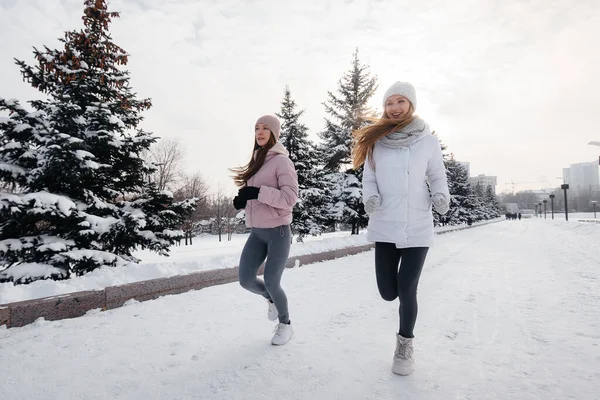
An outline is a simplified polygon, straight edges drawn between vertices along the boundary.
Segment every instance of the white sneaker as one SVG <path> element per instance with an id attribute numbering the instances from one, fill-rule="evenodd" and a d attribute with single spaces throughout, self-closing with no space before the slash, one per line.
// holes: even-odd
<path id="1" fill-rule="evenodd" d="M 289 342 L 293 334 L 293 329 L 291 324 L 278 323 L 274 330 L 275 333 L 272 339 L 272 345 L 283 345 Z"/>
<path id="2" fill-rule="evenodd" d="M 396 374 L 405 376 L 411 374 L 413 371 L 414 360 L 413 355 L 413 338 L 405 338 L 398 334 L 396 334 L 397 338 L 397 344 L 393 359 L 392 372 Z"/>
<path id="3" fill-rule="evenodd" d="M 266 300 L 268 304 L 268 318 L 270 321 L 274 321 L 278 319 L 278 311 L 274 303 L 266 299 Z"/>

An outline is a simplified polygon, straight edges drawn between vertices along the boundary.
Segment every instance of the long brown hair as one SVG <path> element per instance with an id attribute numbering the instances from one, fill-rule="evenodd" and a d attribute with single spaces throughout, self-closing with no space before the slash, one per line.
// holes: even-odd
<path id="1" fill-rule="evenodd" d="M 235 183 L 238 187 L 244 186 L 248 180 L 259 171 L 264 164 L 268 151 L 277 143 L 273 134 L 271 132 L 269 140 L 264 147 L 260 147 L 254 138 L 254 146 L 252 156 L 248 164 L 242 167 L 230 168 L 230 169 L 234 174 L 233 178 Z"/>
<path id="2" fill-rule="evenodd" d="M 374 170 L 375 166 L 372 155 L 375 143 L 381 138 L 392 132 L 399 130 L 409 125 L 412 121 L 414 117 L 414 109 L 411 103 L 410 107 L 405 119 L 399 120 L 391 120 L 385 111 L 383 113 L 380 119 L 376 120 L 371 119 L 372 124 L 353 132 L 353 147 L 352 151 L 353 161 L 353 168 L 357 169 L 365 163 L 367 157 L 369 158 L 371 166 Z"/>

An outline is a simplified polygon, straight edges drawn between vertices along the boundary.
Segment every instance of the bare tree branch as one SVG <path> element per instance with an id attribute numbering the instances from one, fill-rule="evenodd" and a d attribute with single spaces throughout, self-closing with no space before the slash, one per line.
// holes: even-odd
<path id="1" fill-rule="evenodd" d="M 237 213 L 232 203 L 232 198 L 225 195 L 223 189 L 219 188 L 213 196 L 212 203 L 212 207 L 214 222 L 214 228 L 219 238 L 219 241 L 222 241 L 222 234 L 226 233 L 229 241 L 235 228 L 235 217 Z"/>
<path id="2" fill-rule="evenodd" d="M 157 169 L 153 177 L 159 190 L 174 189 L 181 179 L 183 175 L 182 168 L 185 152 L 180 142 L 176 140 L 166 139 L 162 139 L 150 149 L 150 161 L 156 165 Z"/>
<path id="3" fill-rule="evenodd" d="M 185 244 L 192 244 L 192 239 L 198 232 L 200 223 L 203 219 L 210 218 L 209 195 L 209 187 L 201 173 L 197 172 L 195 174 L 189 175 L 183 175 L 181 181 L 182 185 L 174 194 L 175 200 L 179 201 L 192 198 L 198 199 L 195 210 L 186 219 L 183 224 L 182 229 L 185 233 Z"/>

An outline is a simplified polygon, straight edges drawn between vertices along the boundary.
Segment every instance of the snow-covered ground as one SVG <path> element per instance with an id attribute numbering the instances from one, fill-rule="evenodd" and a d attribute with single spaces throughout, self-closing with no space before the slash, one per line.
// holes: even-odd
<path id="1" fill-rule="evenodd" d="M 583 219 L 594 219 L 594 212 L 585 212 L 577 213 L 569 212 L 569 221 L 575 221 Z M 560 220 L 565 220 L 564 212 L 555 212 L 555 219 Z M 551 219 L 551 213 L 548 207 L 547 214 L 547 219 Z M 596 215 L 600 220 L 600 207 Z M 542 214 L 542 220 L 543 218 L 543 212 Z"/>
<path id="2" fill-rule="evenodd" d="M 98 269 L 80 277 L 76 277 L 63 281 L 42 280 L 26 285 L 19 285 L 15 286 L 11 283 L 0 284 L 0 304 L 58 295 L 87 290 L 98 290 L 111 286 L 151 279 L 187 274 L 194 272 L 213 269 L 235 267 L 238 263 L 240 254 L 249 234 L 232 235 L 232 241 L 226 241 L 226 235 L 222 237 L 222 241 L 218 242 L 218 236 L 210 235 L 195 238 L 192 246 L 175 246 L 171 248 L 171 255 L 166 257 L 150 251 L 139 251 L 134 255 L 143 261 L 139 264 L 123 267 L 107 267 Z M 347 231 L 342 232 L 329 233 L 315 237 L 306 237 L 303 243 L 294 242 L 291 248 L 291 256 L 296 256 L 315 253 L 352 246 L 368 244 L 365 230 L 359 235 L 352 235 Z M 440 232 L 457 227 L 436 228 Z"/>
<path id="3" fill-rule="evenodd" d="M 545 399 L 597 400 L 600 386 L 600 224 L 534 220 L 508 221 L 437 237 L 437 246 L 431 249 L 419 289 L 420 313 L 415 332 L 416 371 L 409 377 L 394 376 L 390 371 L 397 325 L 397 304 L 381 301 L 375 286 L 372 252 L 285 271 L 283 284 L 289 295 L 291 318 L 297 332 L 289 344 L 280 348 L 269 345 L 273 324 L 267 320 L 265 302 L 233 283 L 128 306 L 105 312 L 94 311 L 81 318 L 50 322 L 40 320 L 24 328 L 0 329 L 0 365 L 4 366 L 0 388 L 0 398 L 27 400 L 64 399 L 355 399 Z"/>

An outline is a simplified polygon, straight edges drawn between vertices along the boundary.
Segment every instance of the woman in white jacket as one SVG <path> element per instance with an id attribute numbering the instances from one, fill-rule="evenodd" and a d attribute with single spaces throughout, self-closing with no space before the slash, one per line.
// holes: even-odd
<path id="1" fill-rule="evenodd" d="M 363 185 L 363 200 L 366 212 L 370 215 L 367 239 L 375 243 L 375 266 L 378 289 L 383 299 L 390 301 L 400 300 L 399 313 L 399 331 L 396 335 L 397 344 L 393 360 L 392 371 L 397 374 L 408 375 L 413 371 L 413 332 L 417 315 L 417 287 L 428 249 L 432 245 L 434 233 L 433 226 L 432 204 L 440 214 L 448 212 L 450 197 L 440 143 L 423 120 L 414 114 L 416 103 L 415 89 L 410 83 L 396 82 L 386 92 L 383 99 L 384 113 L 377 122 L 354 133 L 353 164 L 356 169 L 364 164 Z"/>

